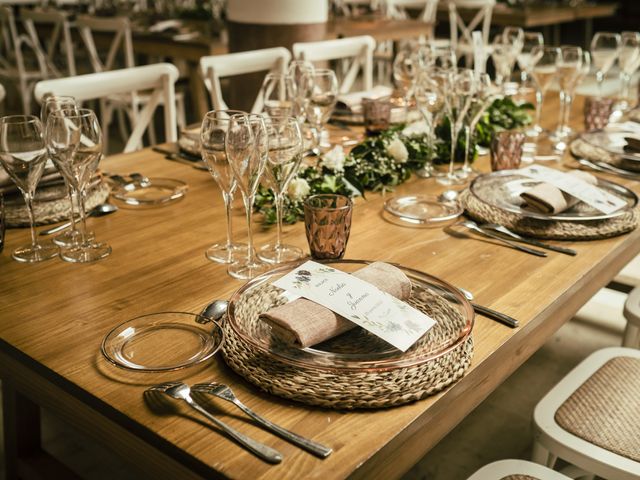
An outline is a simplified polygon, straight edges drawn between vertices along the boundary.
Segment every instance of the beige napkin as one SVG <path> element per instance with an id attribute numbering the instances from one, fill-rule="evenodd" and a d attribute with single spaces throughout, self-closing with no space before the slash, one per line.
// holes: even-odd
<path id="1" fill-rule="evenodd" d="M 324 307 L 307 299 L 301 298 L 289 303 L 273 308 L 262 314 L 261 318 L 271 326 L 273 334 L 284 341 L 303 348 L 320 343 L 343 333 L 355 327 L 355 324 Z M 409 299 L 411 292 L 411 280 L 399 269 L 384 262 L 375 262 L 353 273 L 354 276 L 369 283 L 401 300 Z"/>
<path id="2" fill-rule="evenodd" d="M 552 185 L 547 183 L 542 183 L 520 194 L 521 197 L 526 201 L 528 206 L 537 211 L 547 214 L 555 214 L 563 212 L 580 201 L 574 197 Z M 574 170 L 568 173 L 592 185 L 597 185 L 597 178 L 589 173 L 579 170 Z"/>

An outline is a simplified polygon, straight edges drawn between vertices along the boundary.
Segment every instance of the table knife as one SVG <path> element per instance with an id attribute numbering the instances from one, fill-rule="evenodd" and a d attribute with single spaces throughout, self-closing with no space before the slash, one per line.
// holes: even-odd
<path id="1" fill-rule="evenodd" d="M 573 256 L 578 255 L 575 250 L 563 247 L 548 244 L 531 238 L 523 237 L 501 225 L 493 224 L 481 224 L 480 228 L 490 229 L 503 234 L 520 242 L 557 252 Z"/>

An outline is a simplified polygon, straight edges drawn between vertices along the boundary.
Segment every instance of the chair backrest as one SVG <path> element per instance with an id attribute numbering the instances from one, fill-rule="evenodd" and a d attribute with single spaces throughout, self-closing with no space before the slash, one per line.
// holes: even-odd
<path id="1" fill-rule="evenodd" d="M 377 44 L 372 36 L 357 36 L 352 37 L 321 41 L 296 43 L 293 46 L 293 54 L 295 58 L 315 62 L 343 59 L 352 59 L 352 62 L 340 85 L 340 94 L 347 93 L 351 90 L 361 68 L 363 73 L 363 89 L 368 90 L 373 87 L 373 54 Z"/>
<path id="2" fill-rule="evenodd" d="M 220 79 L 226 77 L 266 71 L 280 73 L 285 71 L 291 59 L 291 53 L 284 47 L 276 47 L 265 49 L 201 57 L 200 62 L 200 70 L 206 87 L 210 94 L 213 108 L 217 110 L 225 110 L 229 108 L 222 98 Z M 263 107 L 263 99 L 260 91 L 253 105 L 252 112 L 259 113 Z"/>
<path id="3" fill-rule="evenodd" d="M 5 72 L 16 71 L 20 77 L 24 77 L 26 73 L 23 51 L 23 47 L 26 46 L 33 52 L 38 62 L 40 72 L 44 77 L 47 72 L 47 67 L 44 53 L 34 45 L 30 38 L 23 34 L 19 34 L 13 12 L 10 7 L 0 5 L 0 72 L 4 70 Z"/>
<path id="4" fill-rule="evenodd" d="M 152 90 L 149 100 L 144 109 L 140 112 L 138 120 L 124 148 L 124 152 L 134 151 L 137 146 L 142 144 L 142 137 L 153 117 L 153 113 L 162 100 L 164 112 L 166 142 L 177 142 L 176 110 L 175 105 L 175 84 L 179 76 L 179 71 L 174 65 L 167 63 L 149 65 L 49 80 L 38 82 L 35 88 L 35 96 L 40 102 L 46 94 L 73 96 L 79 101 L 103 98 L 110 95 L 129 93 L 133 90 Z"/>
<path id="5" fill-rule="evenodd" d="M 6 96 L 6 92 L 2 84 L 0 84 L 0 106 L 4 100 L 5 96 Z"/>
<path id="6" fill-rule="evenodd" d="M 376 10 L 379 6 L 380 0 L 334 0 L 334 9 L 337 13 L 342 15 L 346 17 L 354 17 L 358 16 L 358 12 L 360 8 L 368 8 L 372 10 Z"/>
<path id="7" fill-rule="evenodd" d="M 457 50 L 460 41 L 468 45 L 472 45 L 472 37 L 471 33 L 482 23 L 482 34 L 484 45 L 489 45 L 489 38 L 492 14 L 496 0 L 448 0 L 451 46 Z M 466 24 L 459 14 L 458 9 L 473 10 L 477 10 L 475 14 L 469 22 Z"/>
<path id="8" fill-rule="evenodd" d="M 66 57 L 67 75 L 72 76 L 76 74 L 76 67 L 69 18 L 69 14 L 60 10 L 52 9 L 21 9 L 20 16 L 26 31 L 34 45 L 42 51 L 45 51 L 41 44 L 37 26 L 44 25 L 52 27 L 50 35 L 47 41 L 46 60 L 49 67 L 55 76 L 62 76 L 59 71 L 54 62 L 55 57 L 59 48 L 63 49 Z"/>
<path id="9" fill-rule="evenodd" d="M 435 23 L 435 20 L 437 12 L 438 0 L 385 0 L 385 9 L 387 17 L 395 19 L 405 19 L 410 18 L 406 9 L 412 9 L 421 10 L 418 18 L 424 22 Z"/>
<path id="10" fill-rule="evenodd" d="M 116 68 L 115 61 L 121 48 L 124 55 L 124 68 L 130 68 L 135 66 L 131 27 L 130 20 L 126 17 L 101 18 L 85 15 L 79 15 L 76 20 L 76 24 L 88 52 L 92 67 L 96 73 L 111 70 Z M 100 57 L 93 38 L 93 32 L 111 33 L 114 35 L 109 48 L 106 59 L 103 61 Z"/>

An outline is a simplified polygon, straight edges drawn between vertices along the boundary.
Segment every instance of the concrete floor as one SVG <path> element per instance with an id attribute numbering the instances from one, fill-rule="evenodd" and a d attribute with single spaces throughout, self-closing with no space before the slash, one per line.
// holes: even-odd
<path id="1" fill-rule="evenodd" d="M 529 459 L 532 435 L 530 422 L 534 406 L 546 392 L 570 370 L 593 351 L 609 346 L 619 345 L 625 323 L 621 313 L 625 295 L 607 291 L 607 295 L 599 294 L 579 312 L 575 319 L 565 325 L 537 352 L 500 387 L 404 476 L 402 480 L 463 480 L 480 467 L 495 460 L 510 458 Z M 45 412 L 43 416 L 43 434 L 45 448 L 67 464 L 82 477 L 93 480 L 129 480 L 145 478 L 144 474 L 115 456 L 105 448 L 73 430 Z"/>

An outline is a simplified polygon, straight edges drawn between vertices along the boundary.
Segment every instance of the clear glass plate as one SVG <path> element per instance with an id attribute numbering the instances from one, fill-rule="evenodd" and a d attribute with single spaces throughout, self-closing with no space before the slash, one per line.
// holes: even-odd
<path id="1" fill-rule="evenodd" d="M 640 162 L 640 154 L 624 151 L 627 144 L 625 137 L 635 136 L 635 134 L 631 132 L 612 131 L 600 130 L 599 131 L 585 132 L 581 134 L 580 138 L 592 145 L 603 149 L 611 153 L 619 155 L 624 155 L 626 159 Z"/>
<path id="2" fill-rule="evenodd" d="M 412 281 L 412 296 L 407 302 L 435 319 L 437 324 L 431 329 L 406 352 L 401 352 L 363 329 L 358 327 L 320 344 L 302 349 L 283 342 L 271 334 L 271 327 L 259 318 L 259 314 L 274 306 L 287 302 L 287 293 L 270 284 L 302 263 L 295 262 L 279 267 L 252 280 L 237 291 L 230 300 L 227 319 L 228 325 L 236 339 L 269 358 L 299 367 L 319 369 L 346 369 L 352 371 L 385 370 L 418 365 L 433 359 L 450 351 L 466 340 L 471 333 L 474 320 L 474 311 L 469 303 L 456 288 L 437 278 L 422 272 L 397 265 Z M 325 263 L 350 273 L 361 268 L 372 262 L 360 260 L 337 260 Z"/>
<path id="3" fill-rule="evenodd" d="M 470 192 L 480 200 L 494 207 L 529 218 L 558 221 L 579 221 L 600 220 L 617 217 L 624 214 L 638 204 L 638 198 L 634 192 L 621 185 L 599 178 L 596 186 L 626 201 L 628 206 L 610 214 L 605 214 L 584 203 L 580 202 L 563 212 L 555 214 L 545 214 L 525 208 L 525 201 L 519 196 L 522 192 L 542 183 L 520 175 L 514 170 L 507 170 L 494 172 L 479 176 L 473 180 L 470 186 Z"/>
<path id="4" fill-rule="evenodd" d="M 460 216 L 463 212 L 462 207 L 455 202 L 441 202 L 435 196 L 419 195 L 402 196 L 393 197 L 385 201 L 384 206 L 385 211 L 410 225 L 415 225 L 439 223 L 450 221 Z"/>
<path id="5" fill-rule="evenodd" d="M 206 317 L 192 313 L 178 312 L 162 312 L 140 316 L 123 322 L 108 333 L 103 340 L 100 350 L 107 360 L 118 367 L 137 371 L 156 372 L 177 370 L 198 364 L 212 357 L 220 348 L 224 340 L 223 329 L 218 323 Z"/>
<path id="6" fill-rule="evenodd" d="M 133 182 L 116 186 L 112 191 L 112 196 L 116 199 L 124 202 L 128 205 L 137 206 L 155 206 L 168 203 L 183 197 L 189 188 L 185 182 L 178 180 L 166 178 L 150 178 L 143 183 Z"/>

